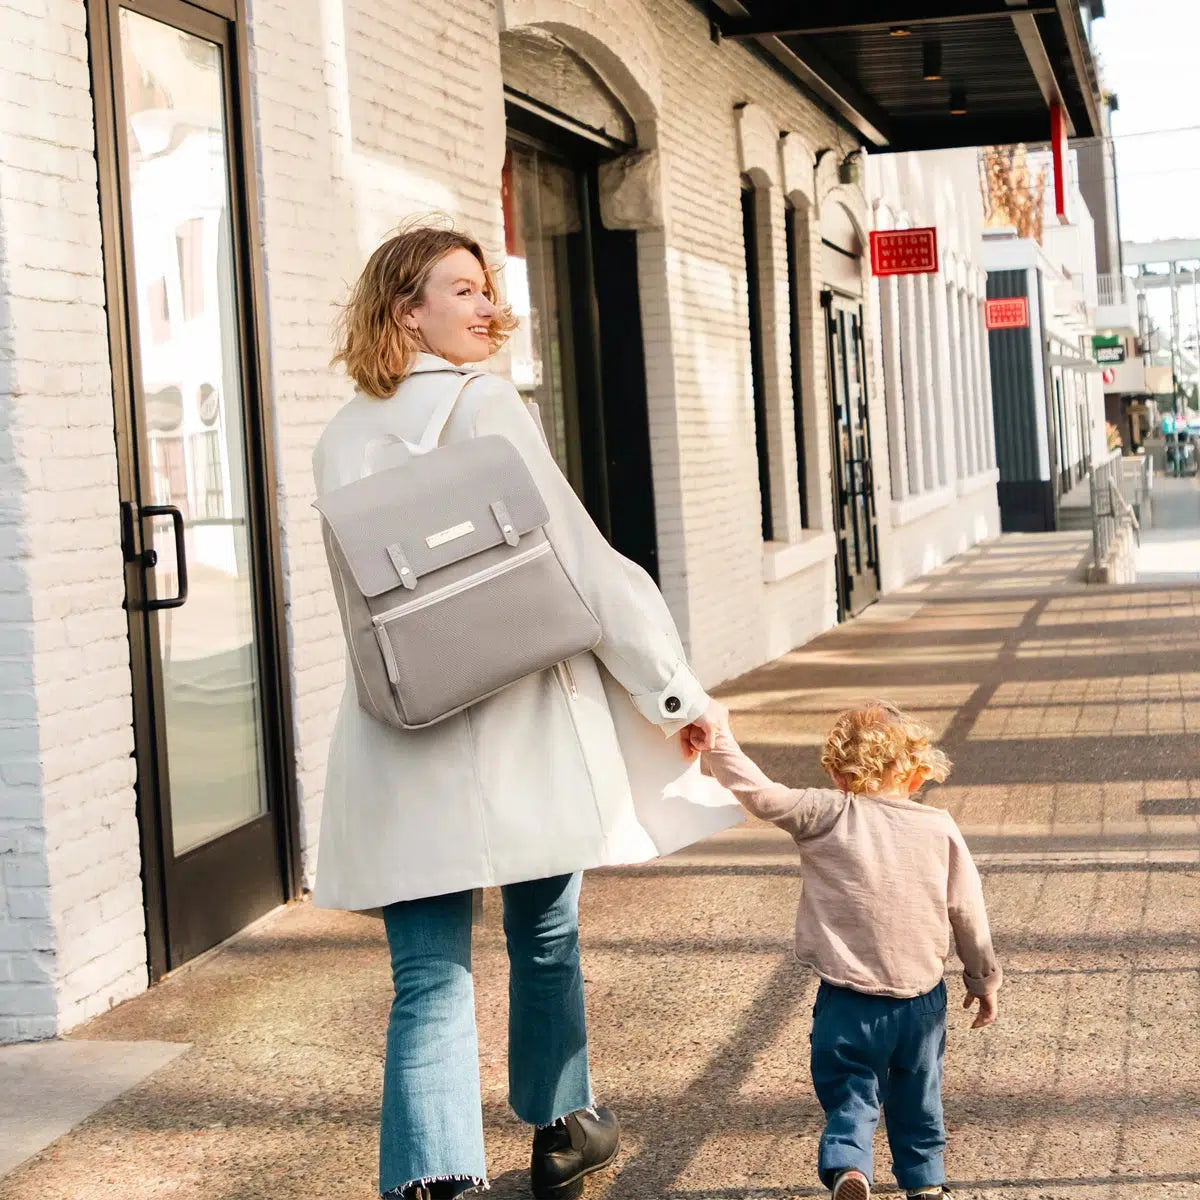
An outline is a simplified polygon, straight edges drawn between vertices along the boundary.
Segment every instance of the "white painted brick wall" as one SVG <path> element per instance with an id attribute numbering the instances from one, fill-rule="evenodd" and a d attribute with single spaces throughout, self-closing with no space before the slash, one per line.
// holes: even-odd
<path id="1" fill-rule="evenodd" d="M 761 110 L 768 140 L 782 130 L 814 151 L 848 141 L 793 85 L 739 44 L 713 45 L 703 13 L 685 0 L 522 0 L 390 1 L 250 0 L 250 44 L 285 574 L 306 875 L 313 870 L 328 738 L 343 682 L 343 649 L 311 499 L 310 450 L 351 387 L 328 368 L 333 310 L 376 243 L 406 215 L 438 208 L 454 215 L 495 253 L 503 246 L 498 182 L 505 138 L 497 29 L 539 21 L 580 48 L 633 111 L 643 143 L 662 151 L 666 228 L 638 236 L 661 571 L 664 588 L 702 676 L 711 685 L 757 665 L 833 622 L 833 564 L 826 560 L 777 583 L 764 585 L 739 197 L 736 106 L 750 102 Z M 134 796 L 128 662 L 116 520 L 115 467 L 83 6 L 67 0 L 23 0 L 5 6 L 2 33 L 22 50 L 0 72 L 0 307 L 0 483 L 0 627 L 0 1038 L 51 1035 L 146 985 Z M 811 530 L 830 528 L 829 456 L 818 232 L 808 232 L 813 261 L 800 264 L 813 300 L 801 314 Z M 799 537 L 790 433 L 790 350 L 782 292 L 781 191 L 769 197 L 771 442 L 786 536 Z M 887 485 L 883 391 L 872 377 L 877 479 Z M 912 524 L 908 541 L 951 536 L 931 520 Z M 891 531 L 880 512 L 885 556 Z"/>
<path id="2" fill-rule="evenodd" d="M 105 318 L 88 57 L 82 4 L 65 0 L 24 0 L 5 6 L 2 27 L 8 53 L 0 70 L 0 160 L 5 174 L 0 203 L 0 476 L 6 501 L 0 509 L 0 1041 L 52 1036 L 144 987 L 147 980 L 133 781 L 130 683 L 118 524 L 112 399 Z"/>
<path id="3" fill-rule="evenodd" d="M 254 74 L 273 392 L 280 471 L 279 509 L 284 535 L 289 640 L 294 673 L 297 764 L 305 874 L 312 880 L 329 735 L 344 681 L 344 649 L 314 511 L 310 453 L 324 425 L 353 389 L 329 368 L 332 318 L 366 258 L 387 232 L 409 214 L 439 210 L 452 214 L 494 253 L 503 249 L 499 180 L 503 151 L 503 114 L 495 4 L 488 0 L 433 7 L 418 0 L 333 5 L 310 0 L 252 0 L 250 7 L 251 59 Z"/>
<path id="4" fill-rule="evenodd" d="M 463 0 L 435 11 L 413 0 L 335 6 L 254 0 L 251 11 L 264 230 L 288 593 L 289 630 L 295 672 L 297 741 L 306 873 L 311 878 L 329 733 L 343 682 L 343 652 L 311 500 L 310 454 L 321 428 L 350 390 L 327 367 L 331 310 L 379 239 L 403 216 L 438 206 L 454 214 L 495 250 L 501 245 L 498 178 L 504 133 L 495 7 L 484 0 Z M 500 27 L 541 24 L 582 51 L 634 114 L 643 144 L 660 149 L 664 173 L 665 229 L 639 236 L 639 262 L 662 585 L 703 679 L 710 685 L 739 674 L 828 627 L 835 618 L 834 571 L 829 559 L 778 583 L 764 584 L 749 358 L 736 107 L 751 102 L 763 111 L 772 139 L 785 130 L 812 150 L 849 147 L 847 136 L 785 79 L 741 45 L 712 43 L 704 14 L 684 0 L 617 0 L 601 6 L 569 0 L 500 0 Z M 810 260 L 799 267 L 810 285 L 811 303 L 801 315 L 811 529 L 829 530 L 831 511 L 819 231 L 809 232 Z M 776 477 L 786 480 L 776 499 L 787 536 L 799 535 L 791 445 L 790 348 L 780 284 L 784 270 L 781 190 L 770 198 L 769 257 L 775 281 L 767 311 Z M 887 496 L 885 401 L 877 376 L 873 304 L 866 300 L 877 481 Z M 883 511 L 879 527 L 887 554 L 890 528 Z"/>

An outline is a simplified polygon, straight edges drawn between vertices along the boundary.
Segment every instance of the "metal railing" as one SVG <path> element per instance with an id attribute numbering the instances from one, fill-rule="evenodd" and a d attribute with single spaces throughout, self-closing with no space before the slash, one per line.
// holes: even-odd
<path id="1" fill-rule="evenodd" d="M 1135 290 L 1129 277 L 1122 274 L 1102 274 L 1097 277 L 1098 299 L 1098 304 L 1102 306 L 1135 305 Z"/>
<path id="2" fill-rule="evenodd" d="M 1104 563 L 1111 547 L 1125 530 L 1132 530 L 1139 545 L 1141 525 L 1138 515 L 1126 492 L 1127 487 L 1143 504 L 1148 496 L 1149 488 L 1148 463 L 1143 457 L 1132 461 L 1146 465 L 1126 473 L 1121 455 L 1115 455 L 1095 466 L 1089 472 L 1093 542 L 1093 565 L 1098 568 Z"/>

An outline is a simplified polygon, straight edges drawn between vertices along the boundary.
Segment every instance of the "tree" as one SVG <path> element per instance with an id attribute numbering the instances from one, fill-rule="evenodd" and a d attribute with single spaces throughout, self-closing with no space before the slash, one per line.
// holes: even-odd
<path id="1" fill-rule="evenodd" d="M 1025 145 L 999 146 L 983 148 L 980 153 L 980 173 L 986 227 L 1015 227 L 1019 236 L 1042 243 L 1046 173 L 1043 167 L 1035 173 L 1031 170 Z"/>

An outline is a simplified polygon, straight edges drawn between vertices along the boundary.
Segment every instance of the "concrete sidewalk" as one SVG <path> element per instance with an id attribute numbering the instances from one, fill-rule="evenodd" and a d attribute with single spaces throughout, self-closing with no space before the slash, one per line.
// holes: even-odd
<path id="1" fill-rule="evenodd" d="M 769 770 L 793 785 L 817 780 L 818 744 L 835 710 L 862 695 L 889 695 L 933 724 L 958 766 L 934 799 L 955 812 L 980 860 L 998 947 L 1008 974 L 1000 1025 L 971 1034 L 953 979 L 946 1086 L 950 1176 L 962 1197 L 1200 1197 L 1200 740 L 1200 589 L 1086 588 L 1077 583 L 1088 536 L 1005 537 L 967 555 L 838 629 L 725 689 L 740 737 Z M 770 827 L 751 824 L 664 862 L 591 874 L 584 889 L 585 961 L 596 1089 L 626 1122 L 625 1149 L 612 1176 L 589 1187 L 592 1200 L 775 1200 L 816 1193 L 813 1163 L 822 1121 L 807 1078 L 807 1035 L 814 983 L 787 955 L 798 882 L 790 841 Z M 370 1200 L 374 1187 L 382 1041 L 390 994 L 380 923 L 299 904 L 283 911 L 203 962 L 79 1030 L 79 1039 L 192 1043 L 191 1049 L 0 1181 L 2 1200 L 147 1200 L 152 1197 Z M 528 1134 L 505 1110 L 505 967 L 497 909 L 491 898 L 475 956 L 482 1073 L 495 1196 L 525 1197 Z M 879 1138 L 878 1190 L 891 1191 L 886 1144 Z"/>
<path id="2" fill-rule="evenodd" d="M 1137 581 L 1144 583 L 1200 584 L 1200 477 L 1176 478 L 1164 475 L 1155 479 L 1153 494 L 1153 527 L 1143 532 L 1136 554 Z"/>

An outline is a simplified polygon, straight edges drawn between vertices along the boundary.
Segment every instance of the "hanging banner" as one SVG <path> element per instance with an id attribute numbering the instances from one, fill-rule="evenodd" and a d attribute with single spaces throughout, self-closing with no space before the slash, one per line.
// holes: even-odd
<path id="1" fill-rule="evenodd" d="M 939 270 L 937 233 L 934 227 L 900 230 L 876 231 L 870 232 L 870 248 L 873 276 L 880 277 L 913 274 L 936 274 Z"/>
<path id="2" fill-rule="evenodd" d="M 1025 328 L 1029 326 L 1029 310 L 1027 297 L 1017 297 L 1013 298 L 989 299 L 985 302 L 985 322 L 987 330 L 997 330 Z"/>

